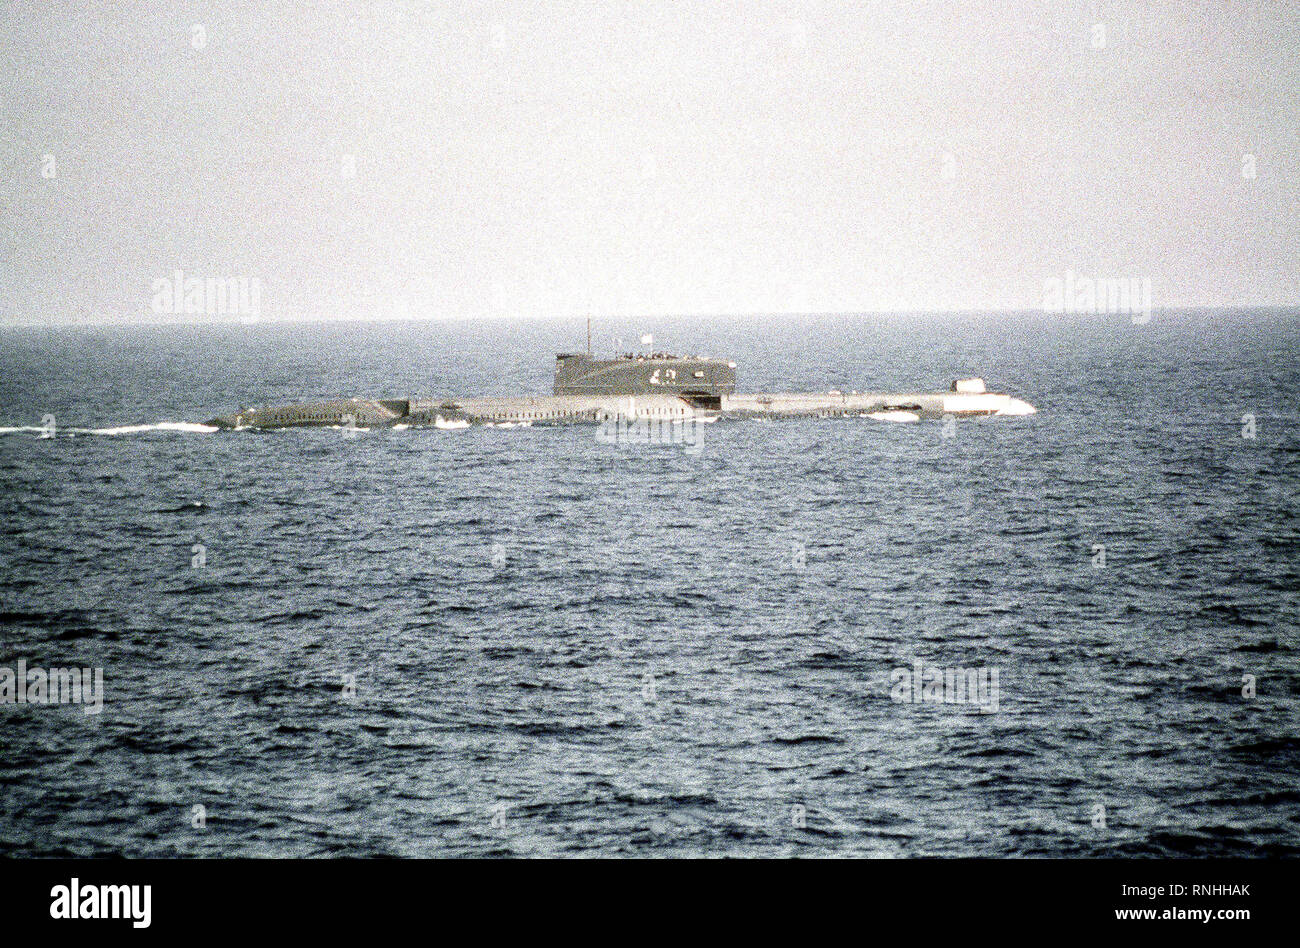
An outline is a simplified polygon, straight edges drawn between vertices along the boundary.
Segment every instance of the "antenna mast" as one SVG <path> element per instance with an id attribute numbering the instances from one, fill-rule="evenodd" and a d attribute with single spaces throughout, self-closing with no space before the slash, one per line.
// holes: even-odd
<path id="1" fill-rule="evenodd" d="M 590 359 L 592 354 L 591 345 L 591 319 L 589 315 L 587 318 L 587 354 Z"/>

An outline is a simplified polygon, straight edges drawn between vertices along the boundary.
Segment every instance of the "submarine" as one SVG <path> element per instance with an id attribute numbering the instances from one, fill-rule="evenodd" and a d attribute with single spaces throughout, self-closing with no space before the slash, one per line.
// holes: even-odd
<path id="1" fill-rule="evenodd" d="M 987 391 L 981 378 L 955 380 L 946 391 L 903 393 L 870 392 L 776 393 L 737 394 L 735 361 L 664 353 L 623 353 L 610 358 L 596 358 L 586 352 L 557 354 L 551 395 L 499 397 L 375 399 L 345 398 L 276 406 L 247 408 L 206 421 L 207 426 L 230 430 L 312 427 L 377 428 L 410 427 L 459 428 L 472 425 L 517 426 L 599 423 L 618 418 L 669 421 L 696 418 L 866 417 L 886 421 L 918 421 L 926 418 L 1022 415 L 1035 414 L 1035 407 L 1010 395 Z"/>

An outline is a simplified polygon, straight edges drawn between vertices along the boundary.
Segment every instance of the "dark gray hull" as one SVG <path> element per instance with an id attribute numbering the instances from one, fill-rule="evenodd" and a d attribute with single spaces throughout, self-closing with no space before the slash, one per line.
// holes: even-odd
<path id="1" fill-rule="evenodd" d="M 523 397 L 405 400 L 338 400 L 244 410 L 206 422 L 222 429 L 307 427 L 380 428 L 401 426 L 450 428 L 471 425 L 593 424 L 612 418 L 649 418 L 669 420 L 707 415 L 724 418 L 869 417 L 903 421 L 948 416 L 1030 415 L 1035 409 L 1019 399 L 999 393 L 961 394 L 949 392 L 917 393 L 778 393 L 723 396 L 717 409 L 703 407 L 688 398 L 670 395 L 602 396 L 562 395 Z"/>

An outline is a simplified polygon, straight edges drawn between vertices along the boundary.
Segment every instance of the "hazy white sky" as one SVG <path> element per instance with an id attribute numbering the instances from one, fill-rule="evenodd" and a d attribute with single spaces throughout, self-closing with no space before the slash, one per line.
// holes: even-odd
<path id="1" fill-rule="evenodd" d="M 210 2 L 52 3 L 7 0 L 0 14 L 0 322 L 152 317 L 153 281 L 172 275 L 258 279 L 264 318 L 709 313 L 1039 308 L 1045 279 L 1066 274 L 1150 278 L 1155 306 L 1297 303 L 1300 191 L 1300 8 L 1284 2 L 1027 2 L 677 3 Z"/>

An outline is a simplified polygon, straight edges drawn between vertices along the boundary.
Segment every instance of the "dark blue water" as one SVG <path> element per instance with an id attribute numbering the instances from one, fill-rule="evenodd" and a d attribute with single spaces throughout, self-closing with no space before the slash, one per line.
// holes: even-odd
<path id="1" fill-rule="evenodd" d="M 597 349 L 654 330 L 656 347 L 734 358 L 745 390 L 932 388 L 973 373 L 1039 407 L 1032 417 L 907 425 L 861 419 L 715 423 L 701 451 L 598 443 L 591 428 L 185 433 L 88 434 L 76 430 L 205 419 L 247 404 L 341 395 L 546 393 L 555 352 L 583 347 L 583 326 L 556 322 L 9 330 L 0 333 L 0 426 L 23 429 L 55 415 L 59 435 L 0 434 L 0 665 L 102 666 L 105 710 L 0 704 L 0 852 L 159 855 L 1155 855 L 1300 853 L 1300 516 L 1300 312 L 1159 313 L 1143 327 L 1122 316 L 837 317 L 598 324 Z M 999 670 L 999 710 L 891 701 L 891 673 L 914 662 Z"/>

